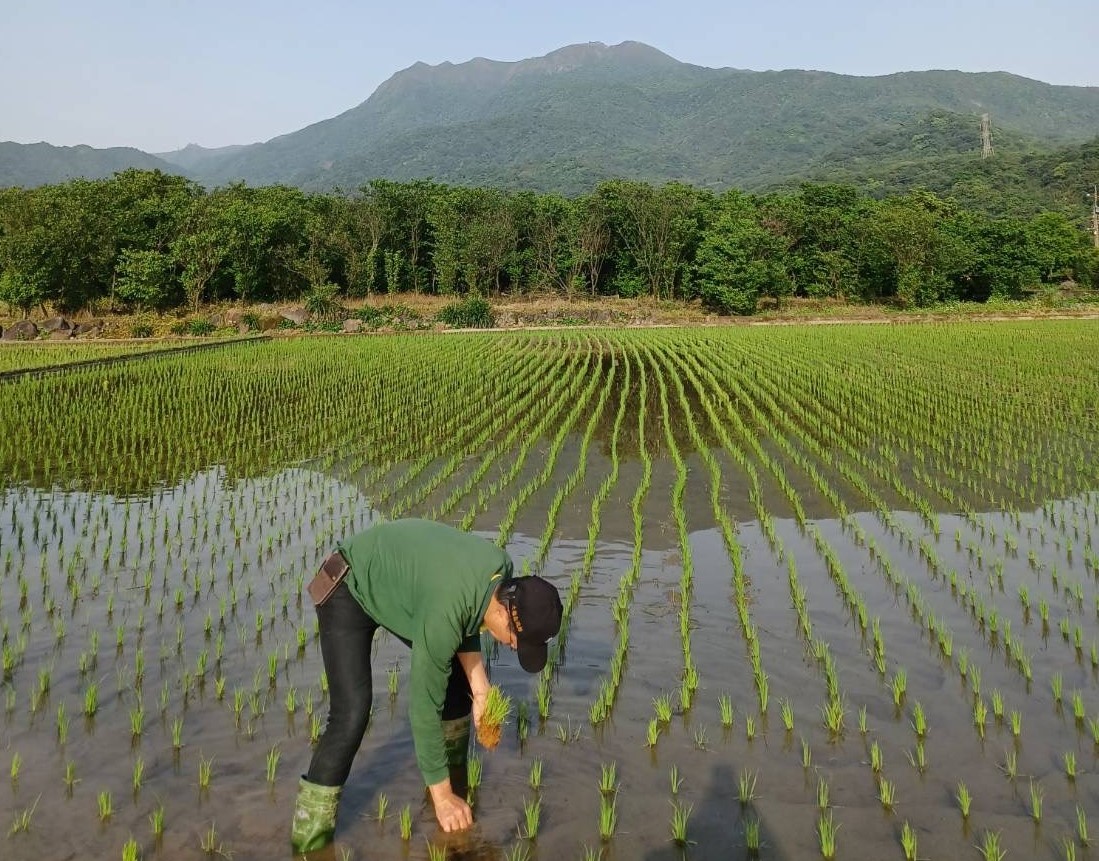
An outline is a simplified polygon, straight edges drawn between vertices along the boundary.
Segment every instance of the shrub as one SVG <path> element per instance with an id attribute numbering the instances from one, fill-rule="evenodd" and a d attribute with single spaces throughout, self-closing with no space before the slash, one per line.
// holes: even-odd
<path id="1" fill-rule="evenodd" d="M 491 307 L 487 300 L 480 297 L 474 296 L 444 306 L 438 313 L 437 318 L 440 322 L 455 328 L 492 328 L 494 324 L 494 319 Z"/>
<path id="2" fill-rule="evenodd" d="M 305 297 L 304 306 L 314 320 L 322 322 L 335 320 L 345 315 L 345 310 L 337 298 L 337 286 L 332 284 L 323 284 L 312 289 Z"/>
<path id="3" fill-rule="evenodd" d="M 240 323 L 250 331 L 259 331 L 262 326 L 262 322 L 258 313 L 254 312 L 245 312 L 240 319 Z"/>
<path id="4" fill-rule="evenodd" d="M 209 319 L 201 317 L 196 317 L 188 320 L 185 325 L 185 333 L 194 336 L 205 336 L 211 334 L 215 328 L 213 324 Z"/>
<path id="5" fill-rule="evenodd" d="M 136 338 L 147 338 L 153 336 L 153 327 L 148 321 L 138 320 L 131 323 L 131 337 Z"/>
<path id="6" fill-rule="evenodd" d="M 357 311 L 355 316 L 363 322 L 365 326 L 372 329 L 376 329 L 386 322 L 387 316 L 383 310 L 369 305 L 363 307 Z"/>

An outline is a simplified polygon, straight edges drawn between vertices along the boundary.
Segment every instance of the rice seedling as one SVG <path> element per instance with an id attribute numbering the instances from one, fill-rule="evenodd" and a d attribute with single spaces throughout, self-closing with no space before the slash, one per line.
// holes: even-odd
<path id="1" fill-rule="evenodd" d="M 910 763 L 917 771 L 919 774 L 924 775 L 928 768 L 928 763 L 925 746 L 922 740 L 918 740 L 914 750 L 906 752 Z"/>
<path id="2" fill-rule="evenodd" d="M 801 739 L 802 759 L 802 763 L 803 769 L 809 769 L 812 764 L 812 752 L 809 743 L 803 738 Z"/>
<path id="3" fill-rule="evenodd" d="M 878 799 L 884 809 L 891 812 L 895 805 L 895 784 L 884 778 L 879 778 L 878 783 Z"/>
<path id="4" fill-rule="evenodd" d="M 754 856 L 758 854 L 760 847 L 760 822 L 758 818 L 749 816 L 744 818 L 743 823 L 746 848 L 750 856 Z"/>
<path id="5" fill-rule="evenodd" d="M 683 778 L 680 776 L 678 768 L 675 764 L 671 765 L 669 775 L 671 792 L 673 795 L 677 795 L 683 784 Z"/>
<path id="6" fill-rule="evenodd" d="M 696 749 L 705 750 L 707 747 L 707 732 L 705 726 L 699 726 L 694 730 L 693 737 Z"/>
<path id="7" fill-rule="evenodd" d="M 907 688 L 907 676 L 906 672 L 903 668 L 899 668 L 895 673 L 891 681 L 891 688 L 895 706 L 900 708 L 904 699 Z"/>
<path id="8" fill-rule="evenodd" d="M 1068 780 L 1072 781 L 1076 779 L 1077 770 L 1076 763 L 1076 756 L 1074 751 L 1065 751 L 1062 756 L 1062 760 L 1065 773 Z"/>
<path id="9" fill-rule="evenodd" d="M 1083 721 L 1086 716 L 1086 711 L 1081 692 L 1078 690 L 1074 690 L 1071 696 L 1073 716 L 1078 723 Z"/>
<path id="10" fill-rule="evenodd" d="M 1017 753 L 1013 750 L 1007 750 L 1005 753 L 1005 762 L 1002 769 L 1009 780 L 1014 780 L 1017 775 Z"/>
<path id="11" fill-rule="evenodd" d="M 13 785 L 18 783 L 22 767 L 22 758 L 18 751 L 13 752 L 13 753 L 10 765 L 10 778 Z"/>
<path id="12" fill-rule="evenodd" d="M 599 831 L 600 837 L 604 842 L 610 840 L 614 835 L 617 825 L 616 794 L 604 794 L 600 793 Z"/>
<path id="13" fill-rule="evenodd" d="M 972 797 L 965 783 L 959 781 L 955 796 L 957 802 L 963 819 L 968 819 L 972 801 Z"/>
<path id="14" fill-rule="evenodd" d="M 756 797 L 756 793 L 757 773 L 746 769 L 740 773 L 738 781 L 738 800 L 743 807 L 753 801 Z"/>
<path id="15" fill-rule="evenodd" d="M 834 823 L 832 810 L 828 810 L 826 813 L 822 813 L 818 819 L 817 830 L 821 855 L 827 861 L 835 858 L 839 825 Z"/>
<path id="16" fill-rule="evenodd" d="M 1060 704 L 1062 700 L 1063 679 L 1061 673 L 1055 673 L 1051 678 L 1051 684 L 1053 699 L 1056 704 Z"/>
<path id="17" fill-rule="evenodd" d="M 1029 786 L 1030 808 L 1031 816 L 1036 823 L 1040 823 L 1042 815 L 1044 792 L 1040 784 L 1038 784 L 1031 780 Z"/>
<path id="18" fill-rule="evenodd" d="M 660 725 L 657 719 L 653 718 L 648 722 L 646 732 L 646 746 L 651 748 L 656 746 L 659 738 L 660 730 Z"/>
<path id="19" fill-rule="evenodd" d="M 97 800 L 98 814 L 101 821 L 105 823 L 112 817 L 114 812 L 112 796 L 110 790 L 101 790 L 97 795 Z"/>
<path id="20" fill-rule="evenodd" d="M 602 764 L 599 783 L 599 789 L 602 794 L 608 794 L 617 793 L 618 787 L 616 773 L 616 763 L 612 762 Z"/>
<path id="21" fill-rule="evenodd" d="M 150 827 L 155 840 L 159 841 L 163 835 L 165 810 L 162 803 L 158 803 L 158 805 L 150 812 L 149 817 Z"/>
<path id="22" fill-rule="evenodd" d="M 867 713 L 866 706 L 864 705 L 859 707 L 858 716 L 858 727 L 861 735 L 866 735 L 868 731 L 867 720 Z"/>
<path id="23" fill-rule="evenodd" d="M 984 861 L 1002 861 L 1007 854 L 1006 850 L 1001 848 L 999 832 L 986 831 L 982 835 L 981 844 L 980 842 L 977 847 Z"/>
<path id="24" fill-rule="evenodd" d="M 219 839 L 215 822 L 211 822 L 209 829 L 203 833 L 200 839 L 200 847 L 203 853 L 211 857 L 219 854 L 223 854 L 223 845 Z"/>
<path id="25" fill-rule="evenodd" d="M 820 707 L 821 714 L 824 725 L 829 731 L 834 738 L 842 735 L 844 727 L 845 709 L 844 705 L 841 700 L 831 699 L 828 702 Z"/>
<path id="26" fill-rule="evenodd" d="M 200 755 L 198 773 L 198 783 L 200 790 L 204 791 L 208 789 L 212 775 L 213 757 L 207 758 Z"/>
<path id="27" fill-rule="evenodd" d="M 475 755 L 470 755 L 467 760 L 467 783 L 469 791 L 471 794 L 480 786 L 483 772 L 483 764 L 480 758 Z"/>
<path id="28" fill-rule="evenodd" d="M 883 758 L 881 749 L 879 744 L 876 740 L 871 744 L 870 753 L 870 758 L 871 770 L 876 774 L 881 772 L 883 763 Z"/>
<path id="29" fill-rule="evenodd" d="M 672 712 L 670 698 L 667 694 L 663 694 L 653 699 L 653 704 L 656 714 L 656 719 L 661 723 L 667 723 L 671 720 Z"/>
<path id="30" fill-rule="evenodd" d="M 985 730 L 987 718 L 987 707 L 982 699 L 978 697 L 974 702 L 973 716 L 974 724 L 980 738 L 983 739 L 985 735 Z"/>
<path id="31" fill-rule="evenodd" d="M 398 816 L 399 828 L 401 839 L 406 842 L 411 839 L 412 831 L 412 822 L 411 807 L 408 803 L 401 807 Z"/>
<path id="32" fill-rule="evenodd" d="M 537 791 L 542 786 L 543 763 L 541 759 L 536 759 L 532 761 L 528 778 L 528 782 L 531 788 Z"/>
<path id="33" fill-rule="evenodd" d="M 816 790 L 816 798 L 818 808 L 823 811 L 829 807 L 830 799 L 830 788 L 828 782 L 822 777 L 818 779 Z"/>
<path id="34" fill-rule="evenodd" d="M 1089 846 L 1089 838 L 1087 820 L 1087 816 L 1084 809 L 1077 805 L 1075 809 L 1076 814 L 1077 832 L 1077 838 L 1082 846 L 1086 847 Z"/>
<path id="35" fill-rule="evenodd" d="M 139 756 L 135 760 L 133 765 L 131 782 L 133 794 L 136 796 L 139 792 L 143 782 L 145 766 L 143 758 Z"/>
<path id="36" fill-rule="evenodd" d="M 733 708 L 731 698 L 728 694 L 722 694 L 719 698 L 719 707 L 720 719 L 722 727 L 727 729 L 732 727 L 733 721 Z"/>
<path id="37" fill-rule="evenodd" d="M 671 822 L 671 829 L 672 841 L 679 846 L 685 846 L 692 842 L 688 838 L 688 823 L 694 807 L 688 804 L 683 804 L 677 801 L 672 801 L 673 811 Z"/>
<path id="38" fill-rule="evenodd" d="M 927 726 L 926 717 L 921 703 L 918 700 L 913 707 L 911 725 L 918 738 L 925 738 L 927 731 Z"/>
<path id="39" fill-rule="evenodd" d="M 788 699 L 782 699 L 781 715 L 784 727 L 787 732 L 792 732 L 794 725 L 794 716 L 792 707 Z"/>
<path id="40" fill-rule="evenodd" d="M 75 784 L 79 782 L 79 778 L 76 777 L 75 764 L 72 760 L 67 760 L 65 766 L 64 782 L 68 793 L 71 794 Z"/>
<path id="41" fill-rule="evenodd" d="M 751 741 L 755 738 L 756 732 L 756 724 L 754 716 L 745 716 L 745 731 L 747 740 Z"/>
<path id="42" fill-rule="evenodd" d="M 39 796 L 31 806 L 20 811 L 15 815 L 9 828 L 8 835 L 9 837 L 18 833 L 24 833 L 29 831 L 33 820 L 34 813 L 41 796 Z"/>
<path id="43" fill-rule="evenodd" d="M 917 857 L 917 849 L 918 843 L 916 833 L 905 820 L 902 827 L 901 840 L 902 847 L 906 861 L 916 861 Z"/>

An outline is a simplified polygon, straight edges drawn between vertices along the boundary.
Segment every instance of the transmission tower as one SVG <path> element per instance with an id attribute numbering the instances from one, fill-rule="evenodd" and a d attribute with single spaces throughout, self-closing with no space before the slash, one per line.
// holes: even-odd
<path id="1" fill-rule="evenodd" d="M 984 113 L 981 117 L 982 159 L 988 158 L 994 154 L 991 131 L 991 122 L 989 113 Z"/>
<path id="2" fill-rule="evenodd" d="M 1099 249 L 1099 185 L 1093 185 L 1092 200 L 1093 201 L 1092 210 L 1091 226 L 1094 244 L 1097 249 Z"/>

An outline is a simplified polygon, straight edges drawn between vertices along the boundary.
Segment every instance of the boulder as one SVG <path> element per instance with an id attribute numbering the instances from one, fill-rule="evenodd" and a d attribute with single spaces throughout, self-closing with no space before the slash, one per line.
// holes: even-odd
<path id="1" fill-rule="evenodd" d="M 72 329 L 71 323 L 66 318 L 59 316 L 46 319 L 39 324 L 39 328 L 43 331 L 51 333 L 57 331 L 68 331 Z"/>
<path id="2" fill-rule="evenodd" d="M 221 315 L 219 315 L 223 321 L 222 325 L 230 327 L 236 327 L 241 325 L 244 317 L 247 312 L 242 308 L 230 308 Z"/>
<path id="3" fill-rule="evenodd" d="M 103 323 L 99 320 L 89 320 L 76 325 L 72 332 L 73 336 L 78 337 L 95 337 L 99 335 L 102 329 Z"/>
<path id="4" fill-rule="evenodd" d="M 280 315 L 274 314 L 265 314 L 260 316 L 259 323 L 259 327 L 260 331 L 265 332 L 277 329 L 281 323 L 283 319 Z"/>
<path id="5" fill-rule="evenodd" d="M 36 324 L 29 320 L 21 320 L 9 326 L 3 333 L 2 339 L 6 341 L 27 341 L 37 339 L 39 330 Z"/>
<path id="6" fill-rule="evenodd" d="M 49 332 L 49 340 L 69 340 L 72 336 L 72 329 L 56 329 Z"/>
<path id="7" fill-rule="evenodd" d="M 346 333 L 357 333 L 362 331 L 364 323 L 361 319 L 353 318 L 345 319 L 342 324 L 342 331 Z"/>
<path id="8" fill-rule="evenodd" d="M 295 307 L 282 310 L 279 313 L 281 318 L 289 321 L 298 326 L 301 326 L 309 320 L 310 316 L 308 311 L 301 307 Z"/>

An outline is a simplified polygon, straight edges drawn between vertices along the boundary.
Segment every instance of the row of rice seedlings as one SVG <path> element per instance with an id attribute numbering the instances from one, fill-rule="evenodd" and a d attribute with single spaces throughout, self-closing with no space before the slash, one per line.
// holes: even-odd
<path id="1" fill-rule="evenodd" d="M 547 509 L 546 524 L 540 537 L 538 546 L 533 557 L 533 564 L 540 567 L 544 561 L 551 545 L 556 528 L 557 520 L 561 506 L 565 499 L 586 476 L 588 453 L 595 430 L 602 418 L 613 384 L 617 370 L 617 362 L 613 362 L 609 372 L 606 376 L 599 395 L 580 440 L 580 445 L 576 467 L 568 475 L 563 482 L 557 483 L 557 489 Z M 608 348 L 600 342 L 599 349 L 601 354 L 605 354 Z"/>
<path id="2" fill-rule="evenodd" d="M 619 469 L 618 440 L 626 409 L 631 377 L 630 362 L 624 358 L 619 362 L 617 347 L 609 344 L 605 349 L 614 357 L 608 379 L 595 412 L 590 420 L 582 443 L 578 469 L 586 470 L 587 452 L 597 419 L 602 413 L 620 364 L 624 369 L 624 376 L 610 437 L 611 468 L 592 498 L 587 532 L 588 538 L 582 566 L 573 570 L 563 606 L 560 630 L 551 648 L 550 660 L 539 676 L 536 691 L 536 698 L 540 720 L 545 721 L 549 716 L 553 682 L 557 678 L 555 670 L 562 653 L 566 650 L 572 615 L 580 595 L 583 582 L 590 578 L 600 529 L 600 511 L 617 483 Z M 547 527 L 538 552 L 541 557 L 548 551 L 548 536 L 552 534 Z"/>
<path id="3" fill-rule="evenodd" d="M 684 664 L 680 682 L 680 707 L 684 713 L 690 710 L 699 682 L 699 673 L 693 658 L 691 647 L 691 620 L 690 615 L 693 572 L 693 562 L 683 500 L 687 482 L 687 469 L 674 438 L 669 411 L 667 387 L 662 368 L 658 365 L 655 350 L 650 356 L 652 370 L 658 385 L 658 393 L 667 450 L 675 466 L 675 479 L 672 489 L 672 514 L 676 527 L 680 553 L 681 576 L 679 586 L 679 603 L 678 616 L 680 641 Z M 681 400 L 682 415 L 689 428 L 694 429 L 694 424 L 688 406 Z M 766 703 L 765 688 L 760 701 Z"/>
<path id="4" fill-rule="evenodd" d="M 599 693 L 589 707 L 589 720 L 594 725 L 601 723 L 608 717 L 616 699 L 623 676 L 629 645 L 629 612 L 633 599 L 634 589 L 640 576 L 642 560 L 643 522 L 642 507 L 651 484 L 652 460 L 647 448 L 645 433 L 648 381 L 645 365 L 641 360 L 634 344 L 627 343 L 627 362 L 631 358 L 638 371 L 638 397 L 637 402 L 638 438 L 637 447 L 642 466 L 642 473 L 630 505 L 633 528 L 633 543 L 630 567 L 620 577 L 616 596 L 611 606 L 611 615 L 615 622 L 617 635 L 610 665 L 611 675 L 601 681 Z M 656 745 L 651 722 L 648 737 L 651 746 Z"/>

